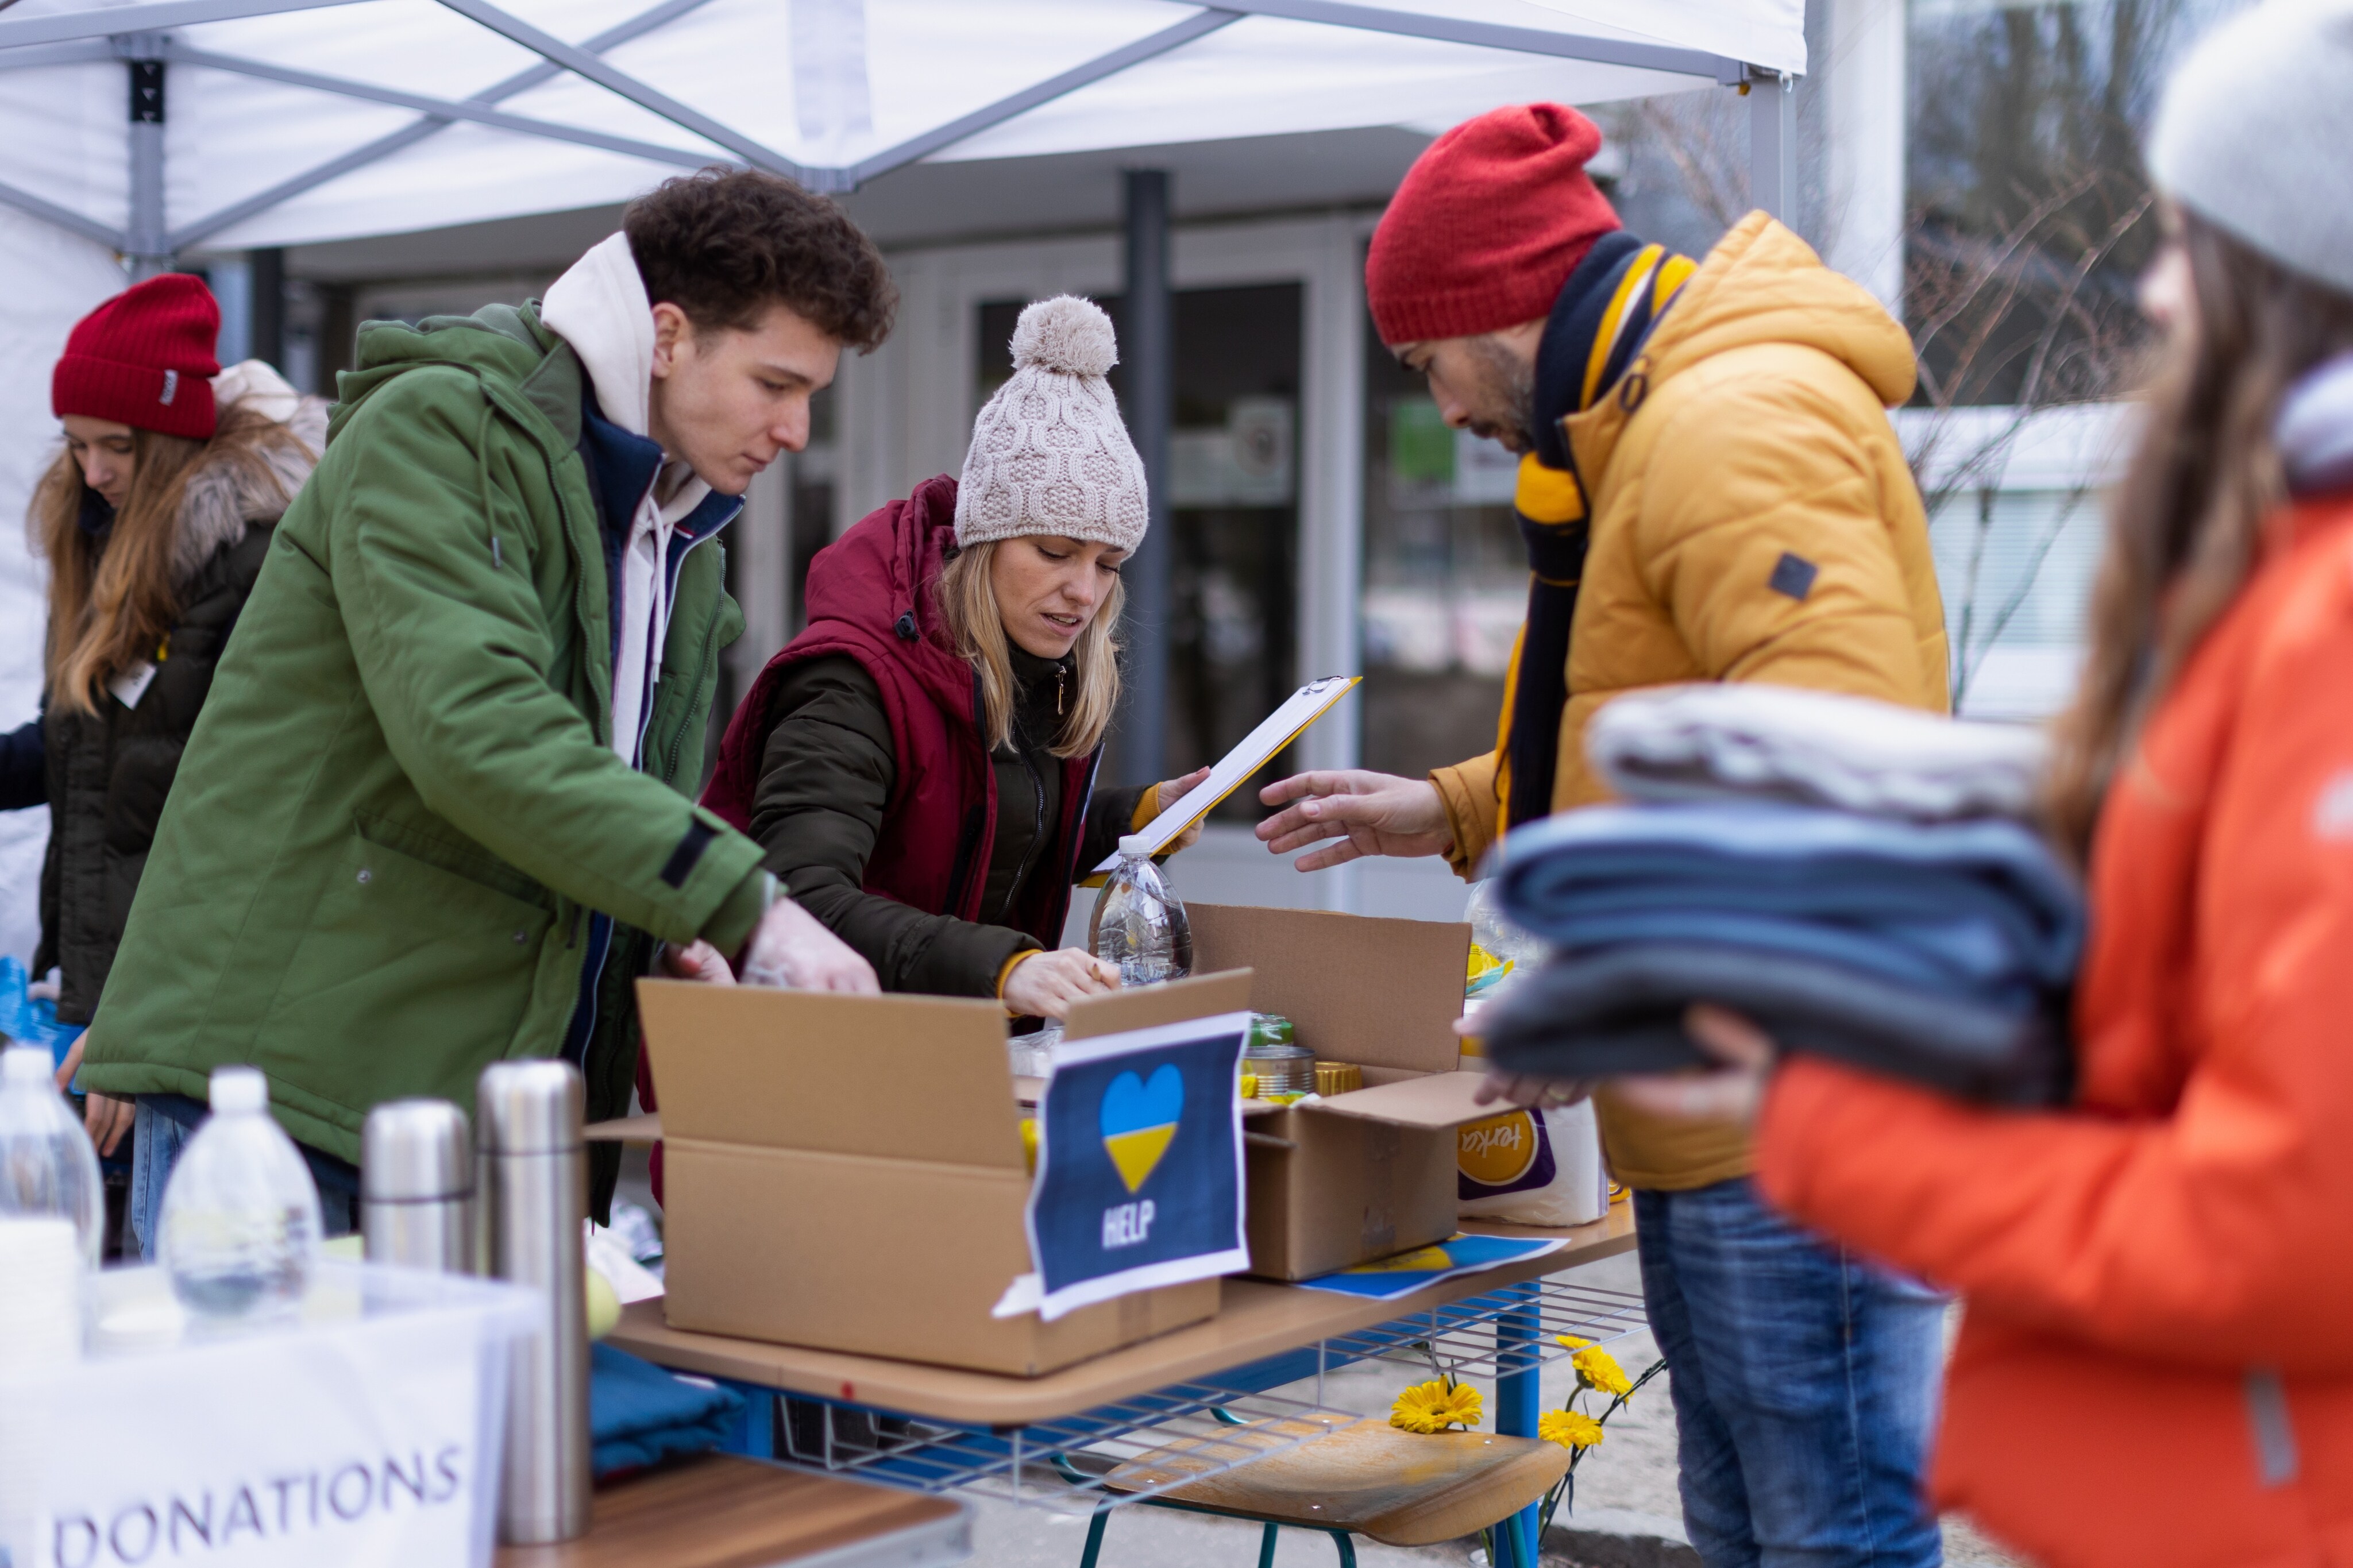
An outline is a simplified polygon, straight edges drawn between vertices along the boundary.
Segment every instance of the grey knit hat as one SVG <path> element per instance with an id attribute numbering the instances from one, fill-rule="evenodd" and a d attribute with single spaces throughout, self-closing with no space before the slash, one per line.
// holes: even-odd
<path id="1" fill-rule="evenodd" d="M 2267 0 L 2218 26 L 2201 37 L 2167 82 L 2147 144 L 2147 163 L 2158 186 L 2200 216 L 2294 270 L 2353 294 L 2353 0 Z"/>
<path id="2" fill-rule="evenodd" d="M 1021 312 L 1010 344 L 1016 372 L 992 396 L 978 416 L 959 485 L 955 521 L 958 544 L 1050 533 L 1102 542 L 1132 552 L 1143 541 L 1147 526 L 1145 475 L 1104 377 L 1117 360 L 1113 326 L 1103 309 L 1083 299 L 1065 295 L 1030 304 Z"/>

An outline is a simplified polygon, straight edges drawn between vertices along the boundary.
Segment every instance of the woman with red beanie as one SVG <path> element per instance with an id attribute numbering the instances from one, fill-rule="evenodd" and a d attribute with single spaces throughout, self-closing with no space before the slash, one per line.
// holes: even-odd
<path id="1" fill-rule="evenodd" d="M 49 805 L 51 827 L 40 889 L 42 935 L 34 971 L 56 970 L 58 1020 L 87 1025 L 99 1000 L 159 816 L 220 654 L 259 572 L 274 523 L 313 468 L 326 432 L 324 403 L 300 396 L 269 366 L 254 360 L 222 372 L 215 354 L 219 309 L 201 279 L 168 273 L 137 284 L 98 307 L 75 326 L 52 376 L 52 406 L 62 426 L 62 447 L 35 489 L 28 521 L 35 547 L 50 566 L 43 714 L 7 738 L 0 773 L 0 809 Z M 87 1122 L 102 1152 L 116 1152 L 132 1121 L 131 1102 L 90 1095 Z M 79 1046 L 60 1078 L 70 1079 Z"/>

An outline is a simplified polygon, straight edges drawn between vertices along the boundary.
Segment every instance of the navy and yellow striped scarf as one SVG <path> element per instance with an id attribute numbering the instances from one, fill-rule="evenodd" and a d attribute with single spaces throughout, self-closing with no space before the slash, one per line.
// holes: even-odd
<path id="1" fill-rule="evenodd" d="M 1698 264 L 1620 231 L 1602 237 L 1573 272 L 1556 299 L 1539 345 L 1535 379 L 1535 448 L 1520 464 L 1514 505 L 1533 574 L 1527 614 L 1511 661 L 1499 731 L 1497 790 L 1502 831 L 1551 814 L 1559 731 L 1568 695 L 1566 672 L 1571 626 L 1588 542 L 1589 500 L 1567 441 L 1563 422 L 1618 388 L 1651 329 Z M 1629 382 L 1620 394 L 1639 397 L 1641 389 Z"/>

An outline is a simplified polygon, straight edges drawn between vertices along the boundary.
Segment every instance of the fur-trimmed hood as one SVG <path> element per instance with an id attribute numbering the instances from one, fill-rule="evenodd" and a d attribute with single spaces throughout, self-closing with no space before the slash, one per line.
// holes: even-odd
<path id="1" fill-rule="evenodd" d="M 327 438 L 328 405 L 321 398 L 299 395 L 276 371 L 262 362 L 250 360 L 230 367 L 213 382 L 216 400 L 224 412 L 235 405 L 263 415 L 295 437 L 295 443 L 257 443 L 267 479 L 249 465 L 229 459 L 235 455 L 218 437 L 197 459 L 186 480 L 174 542 L 173 565 L 175 577 L 185 583 L 222 548 L 241 539 L 251 523 L 277 521 L 313 469 Z"/>

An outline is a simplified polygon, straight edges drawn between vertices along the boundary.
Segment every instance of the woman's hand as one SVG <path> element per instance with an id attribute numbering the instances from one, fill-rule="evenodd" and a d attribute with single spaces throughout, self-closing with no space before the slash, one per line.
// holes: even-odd
<path id="1" fill-rule="evenodd" d="M 1675 1121 L 1755 1123 L 1776 1050 L 1774 1041 L 1751 1021 L 1725 1008 L 1700 1003 L 1687 1009 L 1684 1023 L 1690 1039 L 1725 1066 L 1706 1071 L 1622 1077 L 1614 1081 L 1613 1091 L 1622 1102 L 1649 1114 Z"/>
<path id="2" fill-rule="evenodd" d="M 1211 770 L 1205 766 L 1176 779 L 1164 781 L 1154 787 L 1154 816 L 1167 810 L 1192 790 L 1207 780 Z M 1196 844 L 1201 836 L 1201 823 L 1198 820 L 1161 852 L 1165 856 L 1180 851 Z"/>
<path id="3" fill-rule="evenodd" d="M 720 985 L 733 985 L 736 983 L 733 972 L 724 957 L 706 941 L 699 939 L 684 947 L 672 943 L 664 943 L 661 949 L 661 961 L 665 973 L 674 978 Z"/>
<path id="4" fill-rule="evenodd" d="M 742 976 L 745 983 L 811 990 L 879 994 L 881 986 L 870 963 L 795 901 L 784 898 L 769 908 L 746 945 Z"/>
<path id="5" fill-rule="evenodd" d="M 1006 979 L 1000 1000 L 1016 1016 L 1033 1016 L 1058 1021 L 1065 1019 L 1070 1005 L 1084 997 L 1117 990 L 1121 983 L 1117 968 L 1082 949 L 1068 948 L 1057 951 L 1039 952 L 1017 963 Z"/>
<path id="6" fill-rule="evenodd" d="M 135 1122 L 135 1100 L 111 1097 L 94 1092 L 85 1095 L 85 1130 L 100 1156 L 112 1156 Z M 81 1064 L 87 1031 L 75 1038 L 65 1059 L 56 1071 L 56 1086 L 61 1094 L 69 1091 Z"/>

